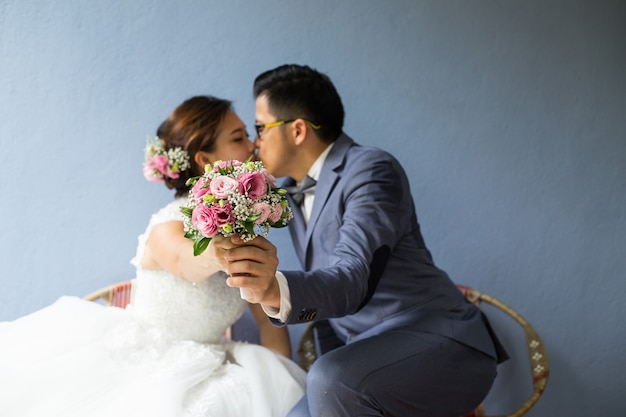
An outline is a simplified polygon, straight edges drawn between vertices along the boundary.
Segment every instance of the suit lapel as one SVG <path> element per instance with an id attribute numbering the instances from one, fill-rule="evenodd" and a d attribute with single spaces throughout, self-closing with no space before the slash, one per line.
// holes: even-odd
<path id="1" fill-rule="evenodd" d="M 345 157 L 348 150 L 355 143 L 347 135 L 342 134 L 337 138 L 324 163 L 320 175 L 317 182 L 312 210 L 306 230 L 306 237 L 303 243 L 303 254 L 306 254 L 311 243 L 312 232 L 332 192 L 341 176 L 341 172 L 345 162 Z M 307 258 L 305 268 L 309 267 Z"/>

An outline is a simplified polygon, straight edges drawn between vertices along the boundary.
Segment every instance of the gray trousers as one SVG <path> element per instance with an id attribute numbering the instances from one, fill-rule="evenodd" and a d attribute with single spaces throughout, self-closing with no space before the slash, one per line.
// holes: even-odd
<path id="1" fill-rule="evenodd" d="M 334 349 L 318 358 L 308 373 L 306 396 L 289 412 L 288 417 L 345 417 L 368 416 L 403 417 L 457 417 L 469 412 L 483 401 L 491 387 L 496 375 L 497 360 L 481 352 L 440 335 L 408 329 L 396 329 Z"/>

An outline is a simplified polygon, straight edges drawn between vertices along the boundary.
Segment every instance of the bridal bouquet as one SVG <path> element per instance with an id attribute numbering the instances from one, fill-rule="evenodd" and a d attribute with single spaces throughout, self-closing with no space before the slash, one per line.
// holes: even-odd
<path id="1" fill-rule="evenodd" d="M 187 205 L 180 207 L 184 217 L 185 236 L 194 241 L 194 255 L 199 255 L 206 249 L 211 239 L 218 234 L 227 237 L 238 233 L 244 241 L 249 241 L 260 235 L 267 236 L 270 228 L 285 227 L 294 216 L 285 197 L 287 190 L 275 187 L 275 178 L 267 172 L 261 162 L 248 160 L 244 162 L 230 160 L 228 161 L 218 161 L 205 167 L 205 174 L 188 180 L 187 185 L 192 186 L 189 192 Z"/>

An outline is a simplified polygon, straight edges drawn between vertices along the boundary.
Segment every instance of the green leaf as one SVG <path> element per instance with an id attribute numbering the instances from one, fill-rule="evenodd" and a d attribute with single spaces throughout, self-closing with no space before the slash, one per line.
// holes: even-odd
<path id="1" fill-rule="evenodd" d="M 197 238 L 197 233 L 193 231 L 190 231 L 185 233 L 184 237 L 189 239 L 194 240 Z"/>
<path id="2" fill-rule="evenodd" d="M 188 179 L 185 183 L 186 186 L 195 185 L 195 184 L 198 180 L 201 177 L 195 176 L 197 177 L 192 177 Z"/>
<path id="3" fill-rule="evenodd" d="M 193 210 L 189 207 L 185 206 L 181 206 L 180 209 L 181 212 L 187 217 L 191 218 L 192 216 Z"/>
<path id="4" fill-rule="evenodd" d="M 261 214 L 253 214 L 247 217 L 246 221 L 254 224 L 261 216 Z"/>
<path id="5" fill-rule="evenodd" d="M 201 254 L 205 251 L 209 244 L 211 240 L 210 238 L 203 237 L 195 241 L 193 246 L 194 252 L 194 256 L 197 256 Z"/>
<path id="6" fill-rule="evenodd" d="M 245 231 L 252 235 L 256 234 L 255 233 L 254 228 L 255 223 L 246 221 L 243 224 Z"/>

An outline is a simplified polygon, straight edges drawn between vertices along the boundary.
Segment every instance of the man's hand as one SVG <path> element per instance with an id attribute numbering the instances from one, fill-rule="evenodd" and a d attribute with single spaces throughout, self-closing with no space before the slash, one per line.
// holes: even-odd
<path id="1" fill-rule="evenodd" d="M 211 243 L 213 252 L 224 271 L 231 276 L 226 280 L 228 286 L 246 289 L 249 296 L 246 301 L 267 305 L 276 308 L 280 308 L 280 290 L 275 277 L 279 261 L 278 260 L 276 247 L 266 239 L 260 236 L 248 242 L 243 242 L 237 235 L 226 238 L 218 235 L 212 239 Z"/>

